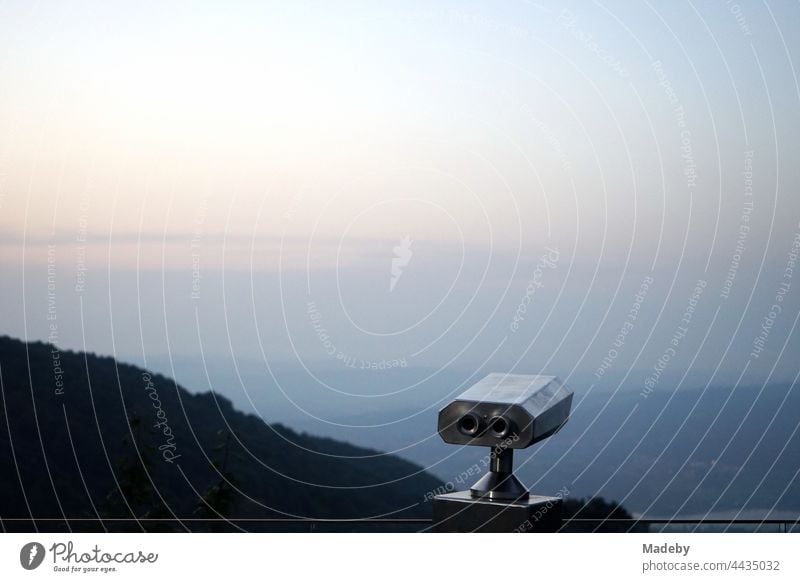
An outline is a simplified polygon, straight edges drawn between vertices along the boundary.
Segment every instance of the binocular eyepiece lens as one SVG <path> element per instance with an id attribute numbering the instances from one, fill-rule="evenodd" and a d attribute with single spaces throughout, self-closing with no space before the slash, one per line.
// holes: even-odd
<path id="1" fill-rule="evenodd" d="M 490 429 L 494 436 L 501 438 L 506 437 L 510 435 L 512 431 L 510 422 L 500 415 L 499 417 L 495 417 L 490 420 L 489 425 Z"/>
<path id="2" fill-rule="evenodd" d="M 473 413 L 468 413 L 461 417 L 458 423 L 458 429 L 464 434 L 468 436 L 477 436 L 481 431 L 481 426 L 482 422 L 479 416 Z"/>
<path id="3" fill-rule="evenodd" d="M 463 434 L 470 437 L 478 437 L 486 430 L 487 426 L 481 416 L 472 412 L 468 412 L 459 419 L 457 425 L 458 430 Z M 504 438 L 512 434 L 513 430 L 512 424 L 505 416 L 495 416 L 490 419 L 488 423 L 488 429 L 492 437 L 499 438 Z"/>

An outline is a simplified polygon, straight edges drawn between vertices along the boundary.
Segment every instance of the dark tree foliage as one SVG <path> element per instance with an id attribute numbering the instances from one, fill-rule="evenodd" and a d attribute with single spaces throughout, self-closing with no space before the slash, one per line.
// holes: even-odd
<path id="1" fill-rule="evenodd" d="M 424 493 L 437 488 L 441 482 L 408 461 L 326 438 L 313 437 L 235 410 L 229 401 L 215 393 L 191 394 L 168 378 L 104 357 L 81 353 L 59 352 L 49 344 L 29 343 L 0 336 L 0 476 L 0 518 L 5 529 L 52 531 L 79 530 L 168 531 L 236 529 L 237 518 L 360 518 L 390 515 L 398 517 L 429 517 L 430 505 L 422 502 Z M 57 387 L 53 357 L 58 359 L 61 378 Z M 39 521 L 15 522 L 8 518 L 34 519 Z M 245 529 L 257 529 L 249 521 Z"/>
<path id="2" fill-rule="evenodd" d="M 206 490 L 196 505 L 192 516 L 209 520 L 209 530 L 214 531 L 228 531 L 236 528 L 229 520 L 232 515 L 237 499 L 236 489 L 238 489 L 239 484 L 237 480 L 228 470 L 228 461 L 231 454 L 231 449 L 233 441 L 233 433 L 228 430 L 221 430 L 217 432 L 223 440 L 220 444 L 214 447 L 215 451 L 221 452 L 221 460 L 215 460 L 212 464 L 219 474 L 219 479 Z"/>

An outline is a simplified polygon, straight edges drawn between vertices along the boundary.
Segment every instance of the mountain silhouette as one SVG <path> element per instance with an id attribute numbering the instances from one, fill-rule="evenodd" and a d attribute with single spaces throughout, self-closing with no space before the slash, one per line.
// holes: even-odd
<path id="1" fill-rule="evenodd" d="M 255 529 L 249 526 L 231 525 L 227 520 L 302 518 L 324 519 L 399 518 L 429 518 L 431 508 L 424 501 L 424 494 L 440 486 L 440 481 L 409 461 L 339 441 L 311 436 L 234 409 L 230 401 L 214 393 L 192 394 L 168 378 L 98 355 L 60 351 L 50 344 L 25 342 L 0 336 L 0 369 L 2 416 L 0 432 L 0 519 L 5 530 L 156 530 Z"/>

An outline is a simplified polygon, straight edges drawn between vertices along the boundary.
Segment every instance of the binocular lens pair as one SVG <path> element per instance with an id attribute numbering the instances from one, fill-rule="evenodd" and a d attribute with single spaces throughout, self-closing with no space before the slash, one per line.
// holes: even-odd
<path id="1" fill-rule="evenodd" d="M 438 431 L 445 443 L 492 447 L 500 445 L 510 448 L 524 449 L 556 433 L 568 421 L 573 393 L 554 376 L 523 375 L 492 373 L 464 392 L 456 399 L 440 410 L 438 420 Z"/>
<path id="2" fill-rule="evenodd" d="M 458 429 L 465 435 L 472 437 L 478 436 L 488 430 L 492 436 L 502 439 L 513 434 L 511 422 L 502 416 L 493 417 L 486 422 L 481 417 L 474 413 L 467 413 L 458 421 Z"/>

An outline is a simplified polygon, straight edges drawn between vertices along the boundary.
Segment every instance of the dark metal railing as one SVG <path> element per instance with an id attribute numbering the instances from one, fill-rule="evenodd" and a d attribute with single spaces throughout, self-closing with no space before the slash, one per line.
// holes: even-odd
<path id="1" fill-rule="evenodd" d="M 160 526 L 174 526 L 174 531 L 212 528 L 217 529 L 221 527 L 233 531 L 347 531 L 353 532 L 390 531 L 425 532 L 433 525 L 430 519 L 414 518 L 321 519 L 317 518 L 187 518 L 183 519 L 165 518 L 95 518 L 0 518 L 0 531 L 103 531 L 129 530 L 133 527 L 140 530 L 156 529 Z M 800 532 L 800 518 L 794 520 L 778 519 L 629 519 L 576 518 L 564 520 L 561 532 L 579 532 L 608 531 L 627 532 L 700 531 Z"/>

